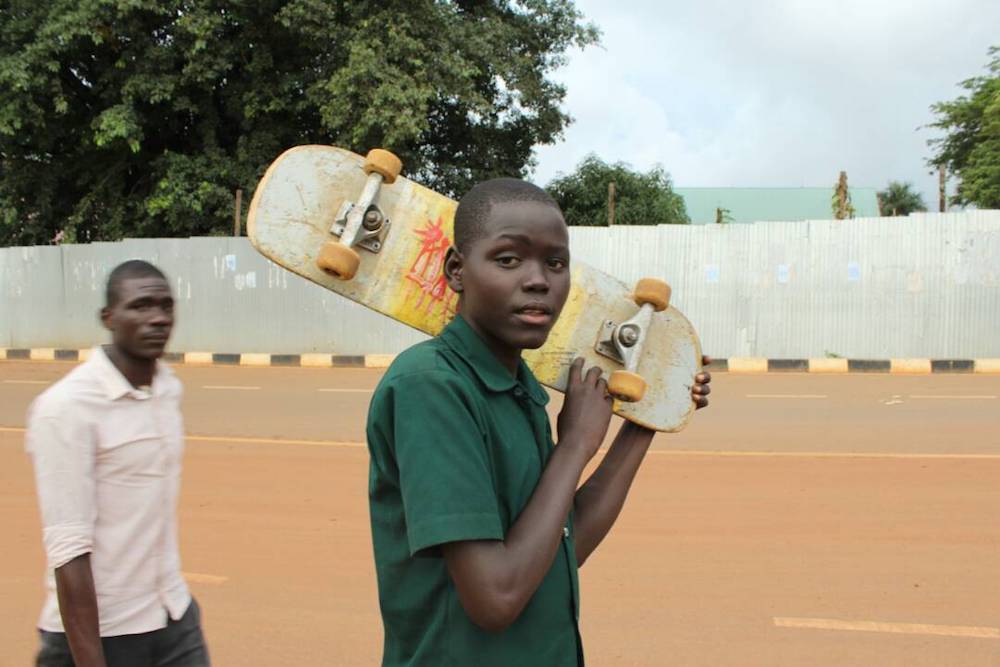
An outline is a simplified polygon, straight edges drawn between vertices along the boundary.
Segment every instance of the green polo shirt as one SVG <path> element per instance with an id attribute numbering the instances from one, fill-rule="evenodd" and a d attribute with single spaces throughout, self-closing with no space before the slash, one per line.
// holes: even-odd
<path id="1" fill-rule="evenodd" d="M 488 633 L 474 624 L 463 609 L 439 548 L 442 543 L 467 540 L 503 540 L 533 493 L 554 446 L 545 406 L 549 397 L 522 360 L 515 379 L 462 318 L 457 316 L 438 337 L 413 347 L 397 357 L 375 391 L 369 411 L 367 435 L 371 455 L 369 485 L 371 522 L 381 610 L 385 629 L 383 666 L 575 666 L 583 663 L 578 630 L 578 584 L 571 518 L 549 572 L 517 620 L 501 633 Z"/>

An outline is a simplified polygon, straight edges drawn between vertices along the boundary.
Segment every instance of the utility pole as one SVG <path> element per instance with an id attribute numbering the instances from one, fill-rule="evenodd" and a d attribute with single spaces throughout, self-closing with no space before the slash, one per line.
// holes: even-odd
<path id="1" fill-rule="evenodd" d="M 242 235 L 241 224 L 242 189 L 237 189 L 235 195 L 234 220 L 234 231 L 233 236 L 238 237 Z"/>
<path id="2" fill-rule="evenodd" d="M 610 181 L 608 185 L 608 227 L 615 225 L 615 205 L 616 185 L 614 181 Z"/>
<path id="3" fill-rule="evenodd" d="M 947 207 L 946 202 L 946 174 L 944 165 L 939 166 L 939 212 L 944 213 Z"/>

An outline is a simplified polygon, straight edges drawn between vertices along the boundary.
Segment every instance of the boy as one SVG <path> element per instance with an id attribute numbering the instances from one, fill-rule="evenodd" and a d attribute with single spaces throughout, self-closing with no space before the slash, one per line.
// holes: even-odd
<path id="1" fill-rule="evenodd" d="M 626 422 L 599 468 L 578 491 L 580 476 L 606 435 L 613 405 L 597 367 L 584 372 L 579 358 L 572 366 L 564 406 L 557 421 L 558 448 L 554 444 L 545 406 L 548 396 L 521 359 L 521 350 L 541 347 L 560 312 L 570 289 L 568 231 L 558 206 L 542 189 L 516 179 L 496 179 L 477 185 L 461 200 L 455 218 L 455 242 L 443 267 L 450 288 L 459 295 L 458 315 L 437 338 L 415 346 L 397 357 L 372 397 L 367 432 L 371 456 L 369 490 L 374 549 L 385 636 L 383 666 L 406 665 L 583 665 L 583 653 L 577 625 L 579 605 L 577 569 L 604 538 L 617 516 L 654 433 Z M 707 404 L 709 374 L 702 374 L 693 390 L 696 403 Z"/>
<path id="2" fill-rule="evenodd" d="M 31 406 L 25 443 L 34 463 L 48 569 L 48 596 L 39 621 L 41 646 L 35 663 L 40 667 L 205 667 L 210 664 L 200 624 L 200 612 L 181 574 L 177 540 L 176 510 L 183 448 L 180 381 L 160 361 L 174 324 L 173 299 L 167 279 L 157 267 L 137 259 L 117 266 L 109 276 L 101 321 L 111 334 L 111 344 L 93 349 L 90 358 L 38 397 Z"/>

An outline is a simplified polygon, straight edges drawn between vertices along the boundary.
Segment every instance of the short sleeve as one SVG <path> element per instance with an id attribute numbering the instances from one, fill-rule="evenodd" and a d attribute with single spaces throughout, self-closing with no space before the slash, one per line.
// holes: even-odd
<path id="1" fill-rule="evenodd" d="M 68 412 L 60 416 L 47 415 L 30 417 L 26 437 L 26 447 L 33 460 L 43 531 L 43 538 L 49 569 L 55 570 L 76 557 L 92 552 L 94 528 L 96 521 L 95 445 L 87 423 Z"/>
<path id="2" fill-rule="evenodd" d="M 399 476 L 410 555 L 427 548 L 449 542 L 483 539 L 503 539 L 503 534 L 491 460 L 483 428 L 477 415 L 477 398 L 472 389 L 460 378 L 446 371 L 435 370 L 405 375 L 394 380 L 392 390 L 393 431 L 392 440 Z"/>

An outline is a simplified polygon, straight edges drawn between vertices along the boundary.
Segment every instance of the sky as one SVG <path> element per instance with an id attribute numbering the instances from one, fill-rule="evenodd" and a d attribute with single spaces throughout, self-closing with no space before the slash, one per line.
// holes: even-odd
<path id="1" fill-rule="evenodd" d="M 937 208 L 937 175 L 929 174 L 927 140 L 941 133 L 925 126 L 935 120 L 929 105 L 962 95 L 961 81 L 984 73 L 990 44 L 1000 45 L 1000 0 L 682 0 L 576 0 L 577 8 L 602 31 L 601 45 L 568 53 L 569 62 L 552 75 L 568 88 L 563 107 L 575 120 L 555 145 L 537 147 L 533 180 L 544 185 L 560 173 L 568 173 L 590 152 L 607 161 L 623 161 L 640 170 L 662 164 L 677 186 L 833 187 L 841 170 L 846 170 L 850 185 L 883 189 L 890 180 L 910 181 L 922 194 L 929 208 Z"/>

